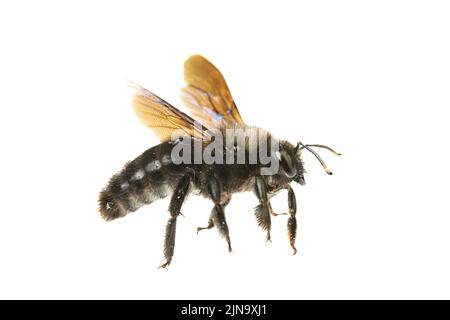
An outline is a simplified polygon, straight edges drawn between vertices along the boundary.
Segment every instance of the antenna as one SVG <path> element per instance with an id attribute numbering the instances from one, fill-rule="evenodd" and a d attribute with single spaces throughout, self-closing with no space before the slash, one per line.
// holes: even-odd
<path id="1" fill-rule="evenodd" d="M 342 154 L 329 147 L 325 145 L 317 144 L 308 144 L 305 146 L 310 147 L 314 147 L 323 148 L 328 150 L 334 154 L 338 156 L 341 156 Z"/>
<path id="2" fill-rule="evenodd" d="M 337 152 L 331 148 L 327 146 L 319 144 L 312 144 L 304 145 L 303 143 L 299 142 L 298 143 L 296 147 L 296 151 L 299 150 L 305 149 L 312 153 L 318 160 L 321 164 L 328 175 L 332 175 L 332 172 L 328 169 L 326 165 L 318 153 L 317 153 L 310 147 L 315 147 L 327 149 L 328 150 L 336 155 L 340 156 L 342 154 Z M 301 148 L 298 147 L 301 146 Z"/>

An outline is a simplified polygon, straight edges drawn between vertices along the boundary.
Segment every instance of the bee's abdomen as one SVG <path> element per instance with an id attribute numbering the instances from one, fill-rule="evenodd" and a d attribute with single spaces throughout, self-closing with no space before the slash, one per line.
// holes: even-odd
<path id="1" fill-rule="evenodd" d="M 135 211 L 144 205 L 149 204 L 157 200 L 165 197 L 172 192 L 168 179 L 169 167 L 172 165 L 170 161 L 170 153 L 165 143 L 148 150 L 134 160 L 126 164 L 123 169 L 112 177 L 106 187 L 100 192 L 99 201 L 99 210 L 102 217 L 106 220 L 112 220 L 126 215 L 131 212 Z"/>

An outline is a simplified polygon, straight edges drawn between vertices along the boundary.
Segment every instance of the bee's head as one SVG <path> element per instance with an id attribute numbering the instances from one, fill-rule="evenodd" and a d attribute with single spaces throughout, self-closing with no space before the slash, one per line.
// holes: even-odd
<path id="1" fill-rule="evenodd" d="M 278 156 L 280 162 L 280 166 L 282 171 L 286 177 L 300 184 L 300 185 L 304 185 L 305 183 L 304 175 L 305 171 L 302 159 L 301 158 L 301 152 L 303 148 L 311 152 L 319 161 L 322 165 L 327 174 L 332 175 L 332 172 L 328 170 L 328 169 L 324 162 L 321 158 L 311 147 L 324 148 L 332 152 L 337 155 L 342 155 L 329 147 L 324 145 L 315 144 L 311 144 L 305 145 L 299 141 L 296 146 L 294 146 L 288 142 L 285 141 L 280 143 L 280 148 Z"/>
<path id="2" fill-rule="evenodd" d="M 287 178 L 292 180 L 302 185 L 306 184 L 305 183 L 304 176 L 305 171 L 301 157 L 297 147 L 286 141 L 280 142 L 280 148 L 278 153 L 277 151 L 277 158 L 279 159 L 280 167 L 280 172 L 284 174 Z"/>

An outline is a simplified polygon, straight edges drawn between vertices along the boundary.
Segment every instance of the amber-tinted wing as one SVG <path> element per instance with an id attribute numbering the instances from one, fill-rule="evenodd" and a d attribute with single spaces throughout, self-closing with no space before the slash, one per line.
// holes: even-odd
<path id="1" fill-rule="evenodd" d="M 182 89 L 182 99 L 184 103 L 189 110 L 193 117 L 197 119 L 210 128 L 217 128 L 221 126 L 232 127 L 242 125 L 243 121 L 235 104 L 225 80 L 219 70 L 205 58 L 199 55 L 194 55 L 187 60 L 184 65 L 184 78 L 188 85 Z"/>
<path id="2" fill-rule="evenodd" d="M 210 135 L 206 132 L 207 128 L 195 122 L 195 120 L 144 88 L 134 83 L 130 82 L 129 86 L 136 90 L 133 100 L 133 104 L 134 110 L 141 122 L 152 129 L 157 137 L 163 142 L 170 141 L 173 133 L 177 130 L 181 130 L 187 135 L 199 139 L 205 139 L 210 138 Z"/>

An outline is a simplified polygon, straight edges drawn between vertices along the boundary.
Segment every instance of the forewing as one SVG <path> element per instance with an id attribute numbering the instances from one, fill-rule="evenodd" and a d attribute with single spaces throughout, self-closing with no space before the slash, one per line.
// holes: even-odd
<path id="1" fill-rule="evenodd" d="M 193 116 L 207 126 L 211 128 L 218 128 L 222 126 L 231 127 L 239 126 L 244 124 L 224 78 L 218 69 L 206 59 L 198 54 L 189 58 L 184 65 L 184 78 L 188 85 L 182 89 L 182 100 Z"/>

